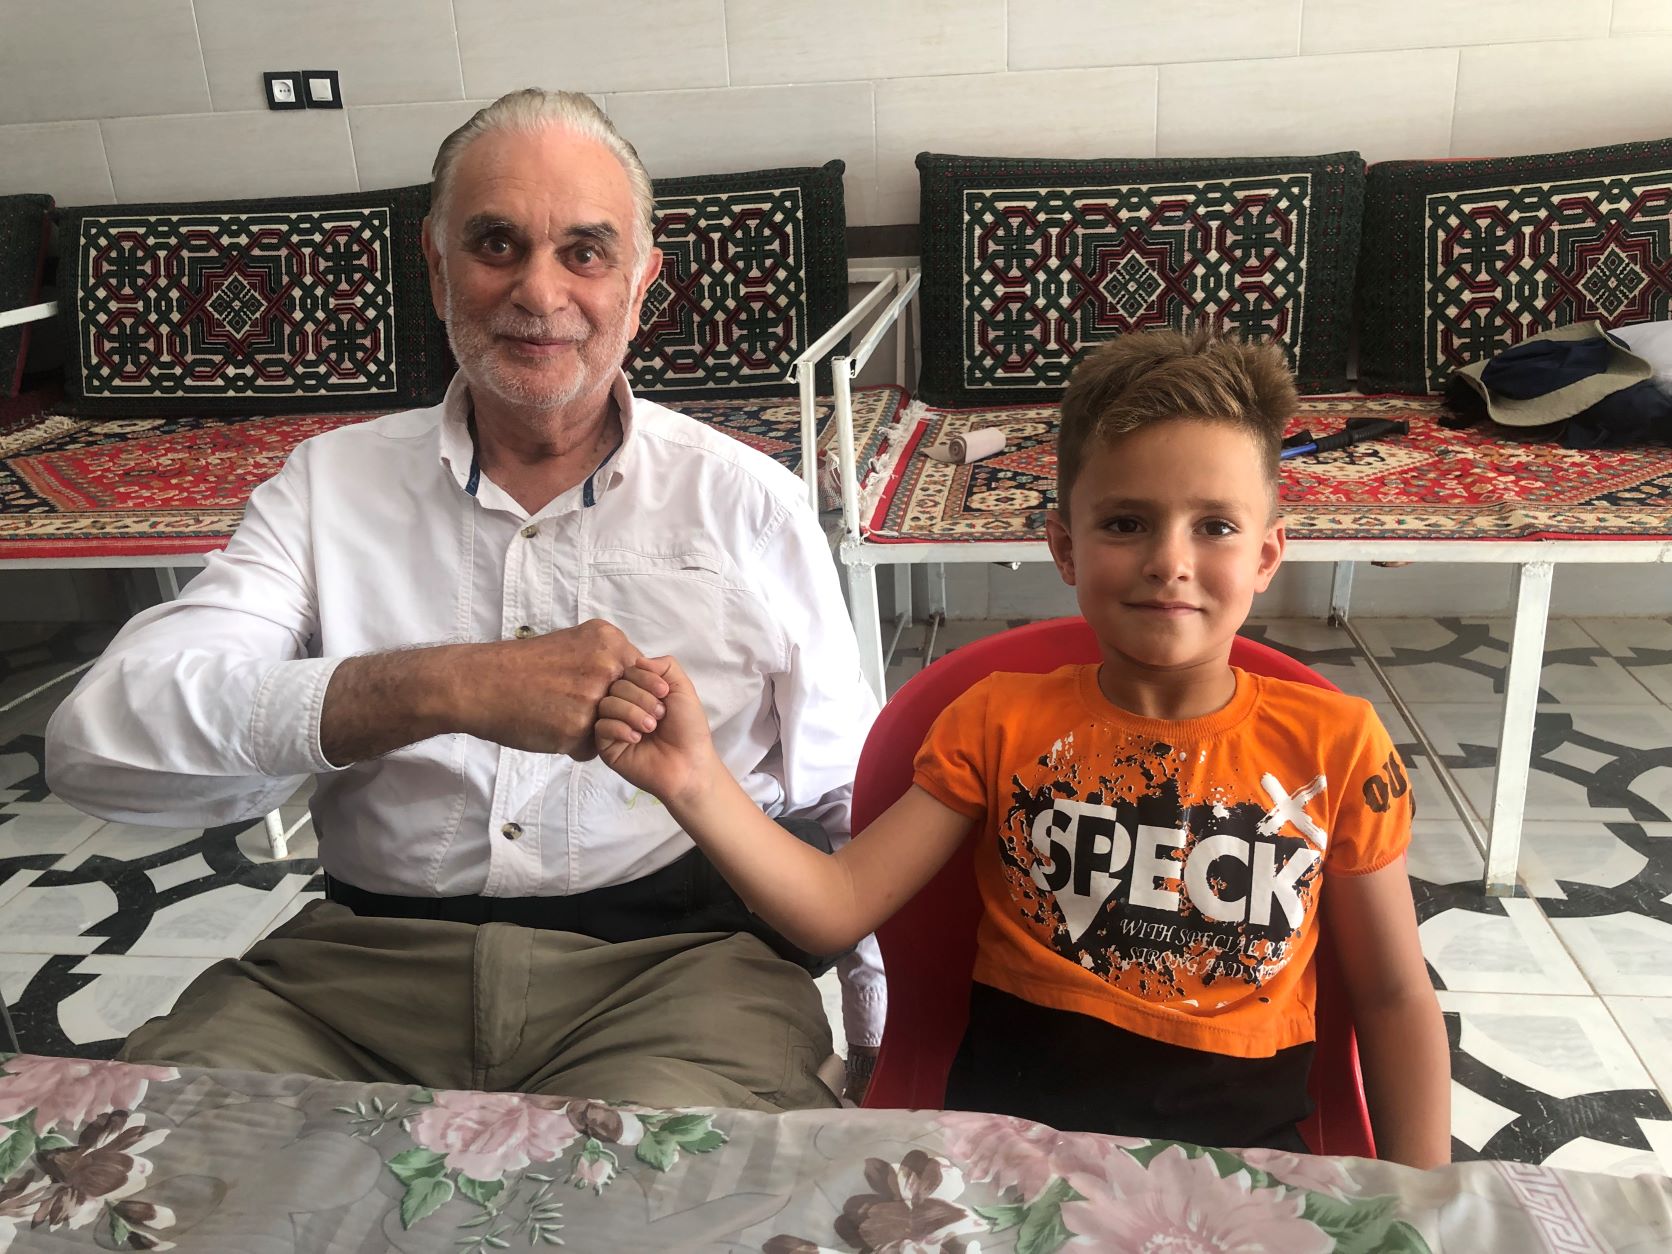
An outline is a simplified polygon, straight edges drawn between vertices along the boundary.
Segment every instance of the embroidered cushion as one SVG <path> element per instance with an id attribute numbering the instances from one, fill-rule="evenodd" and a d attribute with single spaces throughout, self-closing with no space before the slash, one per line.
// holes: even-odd
<path id="1" fill-rule="evenodd" d="M 643 306 L 639 333 L 630 348 L 626 370 L 636 391 L 650 395 L 693 394 L 709 398 L 750 396 L 793 389 L 790 367 L 796 358 L 846 311 L 846 258 L 842 160 L 820 166 L 656 180 L 655 238 L 663 254 L 662 269 Z"/>
<path id="2" fill-rule="evenodd" d="M 438 402 L 453 371 L 443 328 L 433 311 L 419 236 L 430 190 L 424 185 L 383 191 L 190 204 L 117 205 L 66 210 L 60 214 L 60 305 L 69 322 L 64 412 L 90 416 L 278 414 L 355 409 L 393 411 Z"/>
<path id="3" fill-rule="evenodd" d="M 1361 311 L 1359 381 L 1366 391 L 1437 392 L 1456 368 L 1489 358 L 1531 335 L 1576 322 L 1596 320 L 1608 326 L 1672 318 L 1672 139 L 1550 154 L 1486 160 L 1387 162 L 1369 171 L 1359 281 Z"/>
<path id="4" fill-rule="evenodd" d="M 1224 328 L 1275 339 L 1287 352 L 1305 392 L 1343 388 L 1364 176 L 1357 152 L 1293 158 L 1072 160 L 919 155 L 923 265 L 923 398 L 935 405 L 1045 404 L 1058 398 L 1074 366 L 1091 345 L 1130 331 L 1208 321 Z"/>

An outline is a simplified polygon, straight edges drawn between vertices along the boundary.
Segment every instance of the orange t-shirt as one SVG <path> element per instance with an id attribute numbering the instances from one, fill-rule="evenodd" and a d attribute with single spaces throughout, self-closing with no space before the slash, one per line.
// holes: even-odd
<path id="1" fill-rule="evenodd" d="M 1047 675 L 995 673 L 971 688 L 940 715 L 915 759 L 915 782 L 944 804 L 981 824 L 974 857 L 982 904 L 974 979 L 1042 1006 L 1083 1013 L 1166 1043 L 1252 1059 L 1312 1040 L 1318 902 L 1327 876 L 1372 873 L 1401 857 L 1409 841 L 1413 799 L 1397 753 L 1368 701 L 1234 669 L 1237 691 L 1225 708 L 1195 720 L 1141 719 L 1112 706 L 1099 690 L 1096 664 L 1066 666 Z"/>

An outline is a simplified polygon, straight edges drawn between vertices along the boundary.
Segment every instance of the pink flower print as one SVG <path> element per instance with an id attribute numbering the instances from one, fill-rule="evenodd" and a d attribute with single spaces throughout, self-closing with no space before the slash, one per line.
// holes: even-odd
<path id="1" fill-rule="evenodd" d="M 579 1135 L 563 1108 L 550 1109 L 518 1094 L 457 1091 L 438 1091 L 433 1103 L 412 1122 L 411 1135 L 417 1145 L 445 1155 L 447 1167 L 479 1181 L 497 1181 L 508 1171 L 519 1171 L 534 1162 L 553 1162 Z"/>
<path id="2" fill-rule="evenodd" d="M 1105 1160 L 1110 1154 L 1132 1161 L 1118 1146 L 1143 1144 L 1139 1140 L 1082 1133 L 1062 1133 L 1046 1125 L 1015 1117 L 969 1112 L 946 1112 L 936 1117 L 952 1159 L 962 1166 L 972 1181 L 991 1182 L 999 1191 L 1015 1186 L 1025 1201 L 1035 1199 L 1054 1176 L 1088 1175 L 1101 1181 L 1106 1176 Z"/>
<path id="3" fill-rule="evenodd" d="M 42 1133 L 54 1127 L 75 1128 L 93 1116 L 116 1110 L 135 1110 L 143 1099 L 149 1083 L 175 1080 L 180 1073 L 174 1067 L 146 1066 L 99 1060 L 21 1055 L 4 1062 L 4 1074 L 0 1074 L 0 1122 L 8 1122 L 33 1109 L 35 1129 Z"/>
<path id="4" fill-rule="evenodd" d="M 589 1137 L 582 1150 L 576 1157 L 571 1167 L 570 1182 L 578 1189 L 592 1188 L 598 1196 L 615 1175 L 619 1165 L 616 1155 L 601 1144 L 597 1139 Z"/>
<path id="5" fill-rule="evenodd" d="M 1236 1151 L 1237 1156 L 1250 1165 L 1264 1171 L 1285 1185 L 1325 1194 L 1343 1200 L 1352 1186 L 1352 1180 L 1338 1160 L 1271 1149 L 1255 1148 Z"/>
<path id="6" fill-rule="evenodd" d="M 1151 1160 L 1141 1187 L 1090 1194 L 1087 1200 L 1065 1203 L 1060 1213 L 1064 1224 L 1094 1248 L 1109 1254 L 1262 1254 L 1279 1249 L 1287 1254 L 1327 1254 L 1335 1248 L 1334 1239 L 1301 1216 L 1304 1195 L 1283 1188 L 1252 1189 L 1248 1175 L 1240 1171 L 1222 1179 L 1210 1158 L 1191 1158 L 1173 1145 Z"/>

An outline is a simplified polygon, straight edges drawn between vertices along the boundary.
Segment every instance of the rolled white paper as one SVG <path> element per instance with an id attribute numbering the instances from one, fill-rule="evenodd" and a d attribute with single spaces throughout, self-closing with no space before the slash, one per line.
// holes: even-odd
<path id="1" fill-rule="evenodd" d="M 962 464 L 966 464 L 997 454 L 1005 448 L 1006 439 L 1003 427 L 974 429 L 962 435 L 953 436 L 926 450 L 926 456 L 939 461 Z"/>

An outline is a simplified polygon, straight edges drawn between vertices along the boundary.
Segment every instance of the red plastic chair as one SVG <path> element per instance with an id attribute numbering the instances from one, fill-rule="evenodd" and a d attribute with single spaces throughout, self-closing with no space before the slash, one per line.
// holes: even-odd
<path id="1" fill-rule="evenodd" d="M 865 1107 L 937 1109 L 943 1106 L 947 1076 L 966 1024 L 980 905 L 971 857 L 955 856 L 911 901 L 876 931 L 887 971 L 888 1013 L 880 1054 L 864 1103 Z M 1075 617 L 1030 624 L 960 647 L 910 679 L 884 707 L 869 734 L 858 765 L 853 798 L 854 831 L 862 831 L 910 787 L 915 752 L 941 709 L 978 680 L 995 671 L 1044 673 L 1068 663 L 1099 660 L 1095 636 L 1085 620 Z M 1313 1153 L 1374 1158 L 1376 1153 L 1364 1095 L 1350 1007 L 1326 935 L 1317 950 L 1316 1049 L 1308 1087 L 1316 1110 L 1298 1129 Z M 1238 636 L 1233 645 L 1230 662 L 1248 671 L 1335 689 L 1324 677 L 1275 649 Z"/>

